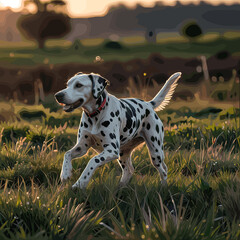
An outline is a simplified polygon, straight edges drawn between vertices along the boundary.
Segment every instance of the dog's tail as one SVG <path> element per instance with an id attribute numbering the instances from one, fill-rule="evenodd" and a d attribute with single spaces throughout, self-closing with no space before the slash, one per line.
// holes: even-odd
<path id="1" fill-rule="evenodd" d="M 153 107 L 155 111 L 159 111 L 165 108 L 165 107 L 169 102 L 178 83 L 177 82 L 179 78 L 180 78 L 182 73 L 181 72 L 177 72 L 170 76 L 170 77 L 158 93 L 150 102 Z"/>

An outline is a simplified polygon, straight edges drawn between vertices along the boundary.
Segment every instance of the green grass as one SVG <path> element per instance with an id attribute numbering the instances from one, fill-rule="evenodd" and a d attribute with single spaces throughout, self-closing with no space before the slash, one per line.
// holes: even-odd
<path id="1" fill-rule="evenodd" d="M 8 65 L 31 66 L 38 64 L 60 64 L 68 62 L 93 63 L 96 56 L 100 56 L 105 61 L 117 60 L 122 61 L 127 61 L 136 58 L 147 58 L 151 52 L 159 52 L 165 57 L 179 57 L 188 58 L 203 55 L 209 57 L 220 51 L 227 51 L 234 55 L 238 55 L 240 51 L 239 44 L 239 35 L 236 33 L 226 33 L 223 37 L 213 33 L 206 34 L 197 41 L 189 41 L 180 36 L 173 34 L 167 37 L 163 34 L 158 36 L 157 40 L 157 44 L 152 44 L 146 43 L 140 36 L 119 39 L 122 49 L 114 49 L 105 47 L 107 40 L 99 39 L 85 39 L 71 45 L 70 42 L 61 40 L 57 41 L 48 41 L 45 49 L 41 50 L 31 43 L 22 43 L 18 46 L 11 44 L 1 44 L 5 47 L 0 47 L 0 64 Z M 75 49 L 76 43 L 78 48 Z"/>
<path id="2" fill-rule="evenodd" d="M 118 183 L 121 176 L 121 170 L 116 161 L 111 162 L 96 171 L 86 190 L 72 190 L 71 186 L 78 178 L 89 160 L 95 153 L 91 150 L 81 159 L 73 160 L 73 176 L 65 185 L 61 184 L 59 177 L 63 158 L 65 151 L 75 144 L 80 113 L 67 114 L 53 107 L 55 112 L 41 106 L 29 106 L 13 102 L 0 104 L 10 113 L 6 123 L 0 123 L 0 239 L 137 239 L 177 239 L 189 240 L 198 239 L 240 239 L 240 203 L 239 152 L 240 142 L 238 109 L 223 109 L 219 112 L 213 113 L 206 107 L 197 112 L 194 108 L 184 108 L 176 110 L 174 103 L 164 111 L 159 113 L 165 125 L 165 162 L 169 169 L 167 186 L 162 185 L 158 173 L 150 162 L 147 149 L 145 145 L 136 149 L 132 156 L 135 172 L 129 184 L 125 187 L 119 187 Z M 184 114 L 192 117 L 184 119 Z"/>

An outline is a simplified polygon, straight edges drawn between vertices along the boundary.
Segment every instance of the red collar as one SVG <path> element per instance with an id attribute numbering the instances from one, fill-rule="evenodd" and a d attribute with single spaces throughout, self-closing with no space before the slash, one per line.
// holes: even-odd
<path id="1" fill-rule="evenodd" d="M 104 106 L 106 102 L 106 97 L 105 97 L 102 103 L 95 112 L 89 113 L 85 111 L 85 113 L 86 113 L 88 117 L 93 117 L 100 113 Z"/>

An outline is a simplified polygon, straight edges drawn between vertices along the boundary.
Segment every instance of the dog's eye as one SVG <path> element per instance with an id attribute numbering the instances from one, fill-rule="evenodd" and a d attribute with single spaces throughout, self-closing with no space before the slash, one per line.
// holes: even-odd
<path id="1" fill-rule="evenodd" d="M 77 88 L 81 88 L 83 85 L 79 83 L 78 83 L 74 86 Z"/>

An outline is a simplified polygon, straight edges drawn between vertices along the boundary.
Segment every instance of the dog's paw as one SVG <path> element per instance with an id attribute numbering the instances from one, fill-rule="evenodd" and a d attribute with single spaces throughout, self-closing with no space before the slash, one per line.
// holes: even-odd
<path id="1" fill-rule="evenodd" d="M 72 189 L 80 189 L 85 190 L 87 186 L 87 182 L 85 182 L 77 181 L 76 183 L 72 185 Z"/>
<path id="2" fill-rule="evenodd" d="M 77 181 L 76 183 L 72 185 L 72 190 L 74 190 L 81 189 L 80 185 Z"/>
<path id="3" fill-rule="evenodd" d="M 167 180 L 168 179 L 163 179 L 162 178 L 161 183 L 163 187 L 168 187 Z"/>

